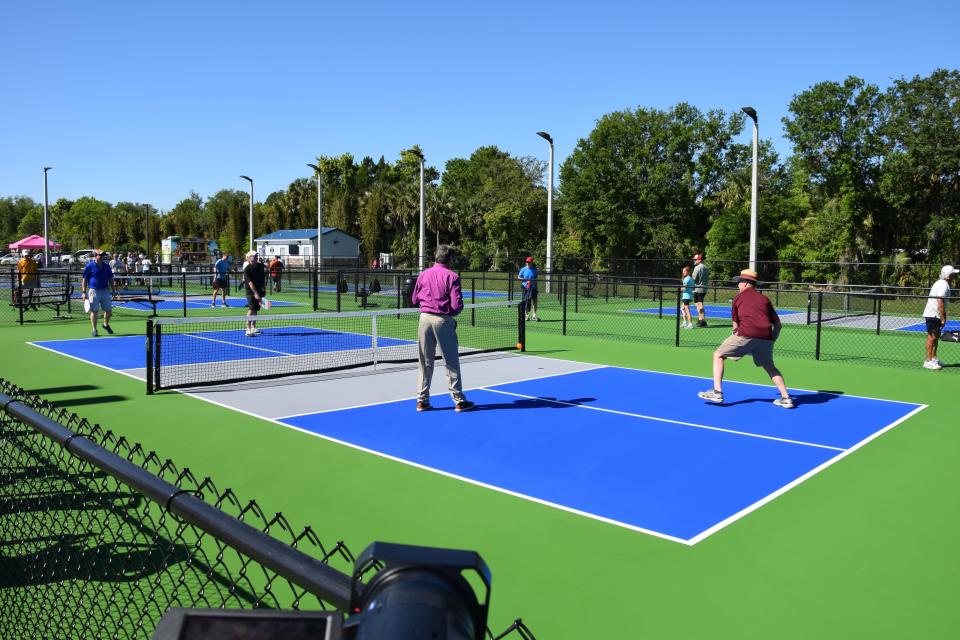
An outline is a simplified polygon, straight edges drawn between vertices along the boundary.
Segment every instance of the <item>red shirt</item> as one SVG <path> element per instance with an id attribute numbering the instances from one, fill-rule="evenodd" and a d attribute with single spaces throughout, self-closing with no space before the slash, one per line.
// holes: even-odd
<path id="1" fill-rule="evenodd" d="M 736 335 L 747 338 L 772 339 L 772 325 L 779 320 L 772 304 L 767 298 L 753 287 L 749 285 L 732 300 L 732 320 L 737 323 Z"/>
<path id="2" fill-rule="evenodd" d="M 418 277 L 412 296 L 413 304 L 419 306 L 422 312 L 446 315 L 457 315 L 463 308 L 462 291 L 458 274 L 441 263 L 436 263 L 431 267 L 424 270 Z"/>

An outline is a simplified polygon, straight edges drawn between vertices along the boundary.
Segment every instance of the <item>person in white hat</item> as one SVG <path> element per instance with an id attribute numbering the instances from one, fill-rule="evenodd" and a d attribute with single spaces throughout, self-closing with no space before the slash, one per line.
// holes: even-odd
<path id="1" fill-rule="evenodd" d="M 946 305 L 946 299 L 951 296 L 951 280 L 960 270 L 950 265 L 944 265 L 941 270 L 939 279 L 932 285 L 923 314 L 927 330 L 926 343 L 926 358 L 922 366 L 927 369 L 939 371 L 942 367 L 937 355 L 938 341 L 947 321 Z"/>

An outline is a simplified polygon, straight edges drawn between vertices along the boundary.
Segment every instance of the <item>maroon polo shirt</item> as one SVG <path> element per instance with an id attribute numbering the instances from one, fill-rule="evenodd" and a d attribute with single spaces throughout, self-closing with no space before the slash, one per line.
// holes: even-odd
<path id="1" fill-rule="evenodd" d="M 770 301 L 752 286 L 748 286 L 732 300 L 732 320 L 737 323 L 736 335 L 747 338 L 772 339 L 772 326 L 777 321 L 778 317 Z"/>
<path id="2" fill-rule="evenodd" d="M 457 315 L 463 308 L 462 291 L 458 274 L 441 263 L 436 263 L 431 267 L 424 270 L 419 276 L 413 291 L 412 300 L 413 304 L 420 307 L 421 312 L 444 315 Z"/>

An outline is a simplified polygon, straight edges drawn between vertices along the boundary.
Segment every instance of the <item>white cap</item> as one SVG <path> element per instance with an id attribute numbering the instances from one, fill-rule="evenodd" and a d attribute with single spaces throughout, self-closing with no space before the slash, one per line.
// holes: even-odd
<path id="1" fill-rule="evenodd" d="M 960 273 L 960 270 L 959 270 L 951 265 L 946 265 L 941 268 L 940 277 L 942 279 L 946 279 L 955 274 Z"/>
<path id="2" fill-rule="evenodd" d="M 249 250 L 244 256 L 248 259 L 253 256 L 257 256 L 258 255 L 257 251 L 253 250 Z"/>

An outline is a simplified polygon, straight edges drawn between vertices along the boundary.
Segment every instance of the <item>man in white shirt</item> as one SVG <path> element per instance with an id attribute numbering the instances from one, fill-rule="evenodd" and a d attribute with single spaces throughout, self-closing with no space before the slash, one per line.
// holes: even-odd
<path id="1" fill-rule="evenodd" d="M 926 358 L 922 367 L 932 370 L 938 370 L 943 369 L 937 356 L 938 343 L 941 333 L 947 322 L 946 305 L 946 299 L 951 296 L 951 280 L 960 270 L 950 265 L 946 265 L 941 268 L 940 278 L 932 285 L 924 311 L 924 317 L 927 331 L 926 344 Z"/>

